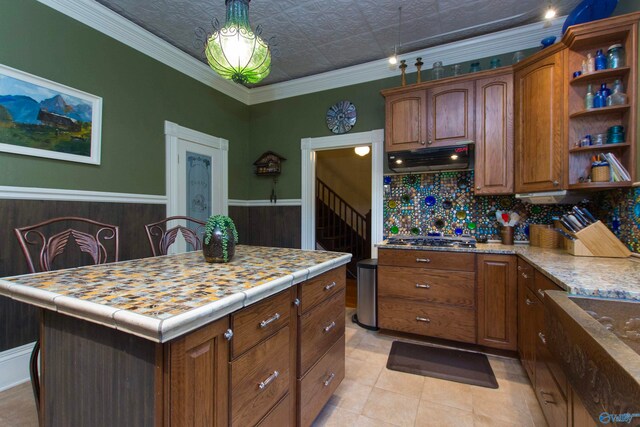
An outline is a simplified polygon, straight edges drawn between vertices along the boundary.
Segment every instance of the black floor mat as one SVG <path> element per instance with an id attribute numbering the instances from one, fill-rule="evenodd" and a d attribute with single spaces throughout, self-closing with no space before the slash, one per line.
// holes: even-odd
<path id="1" fill-rule="evenodd" d="M 482 354 L 445 348 L 433 347 L 397 341 L 393 341 L 387 364 L 388 369 L 462 383 L 496 389 L 498 388 L 498 383 L 486 355 Z"/>

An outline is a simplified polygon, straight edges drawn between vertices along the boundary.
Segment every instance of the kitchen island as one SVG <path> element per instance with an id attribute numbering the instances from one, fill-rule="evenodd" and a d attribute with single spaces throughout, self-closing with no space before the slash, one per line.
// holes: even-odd
<path id="1" fill-rule="evenodd" d="M 279 422 L 309 425 L 344 376 L 344 266 L 351 258 L 351 254 L 245 246 L 239 245 L 232 261 L 225 264 L 206 264 L 200 252 L 143 259 L 0 279 L 0 294 L 42 308 L 41 333 L 41 378 L 40 411 L 41 425 L 252 425 Z"/>

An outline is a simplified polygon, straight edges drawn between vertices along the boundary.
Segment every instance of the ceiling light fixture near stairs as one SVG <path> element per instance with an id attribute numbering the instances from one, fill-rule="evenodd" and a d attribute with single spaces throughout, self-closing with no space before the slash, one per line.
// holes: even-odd
<path id="1" fill-rule="evenodd" d="M 270 71 L 271 59 L 271 54 L 269 46 L 259 35 L 260 29 L 252 30 L 249 21 L 249 0 L 226 0 L 226 21 L 224 27 L 220 28 L 216 19 L 214 23 L 214 32 L 205 43 L 205 54 L 211 68 L 224 78 L 241 84 L 248 83 L 257 83 L 267 77 Z"/>
<path id="2" fill-rule="evenodd" d="M 368 146 L 356 146 L 354 150 L 357 155 L 362 156 L 362 157 L 367 155 L 370 151 L 370 147 Z"/>

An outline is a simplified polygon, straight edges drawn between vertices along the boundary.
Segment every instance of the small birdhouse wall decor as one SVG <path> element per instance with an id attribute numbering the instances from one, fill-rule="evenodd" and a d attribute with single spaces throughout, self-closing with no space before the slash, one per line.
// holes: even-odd
<path id="1" fill-rule="evenodd" d="M 267 151 L 260 156 L 254 163 L 256 175 L 261 176 L 278 176 L 281 172 L 281 162 L 287 159 L 271 151 Z"/>

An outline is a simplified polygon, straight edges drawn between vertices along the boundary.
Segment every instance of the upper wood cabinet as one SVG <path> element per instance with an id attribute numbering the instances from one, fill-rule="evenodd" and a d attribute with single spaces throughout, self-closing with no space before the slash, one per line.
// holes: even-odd
<path id="1" fill-rule="evenodd" d="M 564 175 L 564 155 L 566 150 L 563 134 L 565 116 L 564 79 L 564 49 L 554 47 L 556 52 L 530 63 L 517 70 L 515 77 L 516 125 L 515 189 L 516 193 L 527 192 L 559 190 L 565 188 Z"/>
<path id="2" fill-rule="evenodd" d="M 475 86 L 473 80 L 436 86 L 427 89 L 427 122 L 428 130 L 427 147 L 438 147 L 452 145 L 465 141 L 473 141 L 475 132 L 474 95 Z"/>
<path id="3" fill-rule="evenodd" d="M 516 350 L 517 346 L 517 260 L 515 255 L 502 255 L 480 254 L 477 259 L 478 263 L 478 335 L 477 344 L 508 350 Z"/>
<path id="4" fill-rule="evenodd" d="M 426 141 L 427 126 L 426 121 L 426 90 L 416 90 L 409 92 L 393 95 L 386 98 L 385 109 L 386 118 L 385 123 L 385 142 L 387 151 L 411 150 L 425 147 Z"/>
<path id="5" fill-rule="evenodd" d="M 514 171 L 513 166 L 513 74 L 509 73 L 482 79 L 475 81 L 475 112 L 476 116 L 475 147 L 475 195 L 485 195 L 512 194 L 514 189 L 513 180 Z"/>

